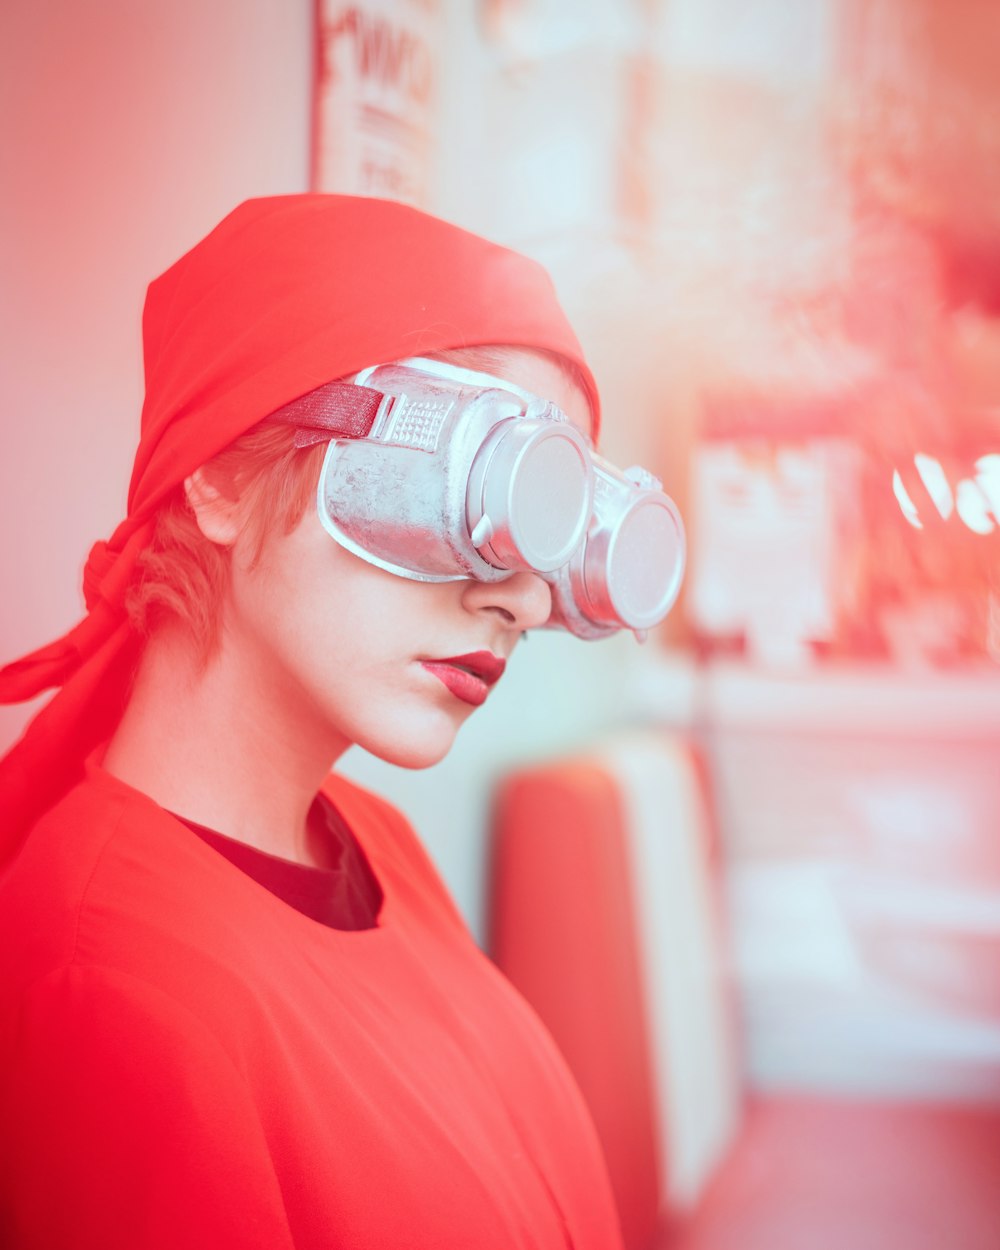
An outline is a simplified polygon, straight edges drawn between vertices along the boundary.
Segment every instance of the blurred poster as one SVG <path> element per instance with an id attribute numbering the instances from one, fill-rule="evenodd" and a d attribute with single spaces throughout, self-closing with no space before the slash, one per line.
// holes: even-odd
<path id="1" fill-rule="evenodd" d="M 830 639 L 834 626 L 836 516 L 833 472 L 837 443 L 814 441 L 795 446 L 713 440 L 696 448 L 694 467 L 696 514 L 695 531 L 699 539 L 699 556 L 692 580 L 690 605 L 696 627 L 709 635 L 742 636 L 748 655 L 766 665 L 793 666 L 810 660 L 809 643 Z"/>
<path id="2" fill-rule="evenodd" d="M 312 189 L 393 199 L 421 206 L 426 202 L 441 35 L 440 0 L 362 0 L 358 4 L 337 0 L 316 0 L 317 66 L 314 117 Z"/>

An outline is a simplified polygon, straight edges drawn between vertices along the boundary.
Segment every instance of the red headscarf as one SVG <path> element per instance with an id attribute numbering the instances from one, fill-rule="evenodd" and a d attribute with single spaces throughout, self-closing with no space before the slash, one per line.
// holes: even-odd
<path id="1" fill-rule="evenodd" d="M 596 423 L 600 412 L 596 385 L 545 271 L 533 261 L 404 205 L 375 199 L 317 194 L 274 197 L 244 202 L 149 287 L 143 318 L 146 394 L 126 516 L 107 543 L 95 543 L 83 572 L 87 615 L 66 637 L 0 670 L 0 703 L 26 700 L 50 687 L 62 687 L 0 764 L 0 808 L 9 847 L 77 780 L 85 756 L 112 732 L 121 714 L 139 645 L 124 613 L 124 596 L 139 555 L 150 540 L 155 509 L 189 474 L 270 413 L 325 382 L 382 361 L 461 347 L 496 344 L 548 349 L 579 366 Z"/>

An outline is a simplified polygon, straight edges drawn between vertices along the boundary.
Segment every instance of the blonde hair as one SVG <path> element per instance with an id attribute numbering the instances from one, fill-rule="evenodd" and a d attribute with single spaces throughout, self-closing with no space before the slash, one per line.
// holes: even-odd
<path id="1" fill-rule="evenodd" d="M 124 601 L 131 626 L 145 639 L 167 620 L 177 621 L 188 629 L 205 661 L 218 644 L 222 608 L 230 574 L 230 548 L 214 543 L 202 533 L 183 485 L 178 485 L 157 512 L 152 540 L 139 559 Z M 269 533 L 290 533 L 312 505 L 326 444 L 302 448 L 295 447 L 295 429 L 264 419 L 202 466 L 207 482 L 227 498 L 239 502 L 243 537 L 248 539 L 252 566 L 259 559 Z M 543 350 L 499 345 L 459 349 L 428 354 L 465 368 L 502 375 L 514 354 L 525 352 L 551 360 L 583 395 L 587 393 L 578 367 L 568 359 Z"/>
<path id="2" fill-rule="evenodd" d="M 169 617 L 188 627 L 204 659 L 210 655 L 218 641 L 221 605 L 230 577 L 230 548 L 212 542 L 201 531 L 183 485 L 178 485 L 157 512 L 152 540 L 139 559 L 124 601 L 131 626 L 145 639 Z M 325 446 L 296 448 L 294 428 L 267 423 L 266 419 L 226 447 L 202 467 L 206 478 L 225 498 L 239 501 L 243 534 L 248 538 L 252 566 L 259 558 L 268 534 L 275 531 L 289 532 L 298 524 L 313 499 Z"/>

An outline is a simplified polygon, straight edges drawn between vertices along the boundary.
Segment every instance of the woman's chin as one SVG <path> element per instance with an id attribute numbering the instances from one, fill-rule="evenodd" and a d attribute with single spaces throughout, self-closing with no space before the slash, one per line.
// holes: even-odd
<path id="1" fill-rule="evenodd" d="M 439 763 L 446 757 L 454 743 L 459 728 L 453 724 L 405 738 L 398 734 L 391 739 L 378 739 L 356 744 L 387 763 L 411 770 L 426 769 Z"/>

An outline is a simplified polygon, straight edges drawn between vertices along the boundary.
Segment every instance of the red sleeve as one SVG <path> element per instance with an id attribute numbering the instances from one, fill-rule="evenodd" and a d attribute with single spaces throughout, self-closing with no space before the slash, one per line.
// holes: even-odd
<path id="1" fill-rule="evenodd" d="M 257 1114 L 238 1071 L 203 1025 L 160 991 L 112 970 L 72 967 L 46 978 L 29 989 L 0 1043 L 0 1117 L 0 1242 L 14 1250 L 99 1250 L 193 1250 L 238 1247 L 242 1250 L 285 1250 L 293 1245 L 279 1187 Z"/>

